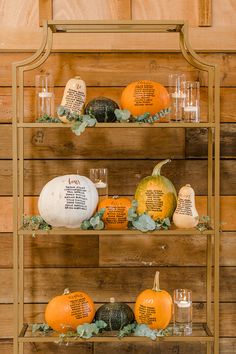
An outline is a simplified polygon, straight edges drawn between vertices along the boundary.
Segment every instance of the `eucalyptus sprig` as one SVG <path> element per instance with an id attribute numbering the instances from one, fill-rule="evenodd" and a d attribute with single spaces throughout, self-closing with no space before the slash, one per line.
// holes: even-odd
<path id="1" fill-rule="evenodd" d="M 104 321 L 100 320 L 98 321 L 93 322 L 95 323 L 87 323 L 77 326 L 76 332 L 69 331 L 65 333 L 59 334 L 60 342 L 65 342 L 70 338 L 79 338 L 88 339 L 99 334 L 100 333 L 104 332 L 103 331 L 107 326 L 107 325 Z"/>
<path id="2" fill-rule="evenodd" d="M 123 110 L 119 109 L 116 109 L 114 112 L 118 122 L 128 122 L 147 123 L 152 124 L 156 122 L 160 121 L 161 118 L 165 118 L 170 112 L 171 110 L 170 108 L 166 108 L 157 113 L 153 115 L 152 115 L 148 112 L 146 112 L 143 114 L 136 116 L 132 117 L 132 116 L 129 110 L 125 109 Z"/>
<path id="3" fill-rule="evenodd" d="M 152 340 L 156 340 L 158 336 L 159 337 L 162 337 L 167 336 L 171 334 L 171 330 L 170 329 L 160 330 L 153 330 L 149 328 L 146 324 L 140 324 L 134 323 L 126 326 L 121 330 L 119 332 L 118 336 L 120 337 L 129 336 L 133 334 L 134 336 L 138 336 L 147 337 L 151 339 Z"/>
<path id="4" fill-rule="evenodd" d="M 131 208 L 128 211 L 128 217 L 129 225 L 128 223 L 129 228 L 133 228 L 143 232 L 145 232 L 163 229 L 168 230 L 171 224 L 169 218 L 159 219 L 156 221 L 153 220 L 149 214 L 145 212 L 141 214 L 137 214 L 138 201 L 134 200 L 133 199 Z"/>
<path id="5" fill-rule="evenodd" d="M 200 217 L 199 220 L 198 225 L 197 223 L 196 229 L 200 231 L 201 232 L 205 231 L 210 229 L 210 218 L 211 217 L 207 216 L 204 215 Z"/>
<path id="6" fill-rule="evenodd" d="M 92 114 L 80 115 L 75 112 L 72 112 L 68 109 L 63 106 L 58 106 L 57 111 L 57 112 L 60 118 L 60 116 L 65 116 L 68 121 L 73 123 L 71 129 L 74 134 L 78 136 L 82 133 L 84 132 L 86 127 L 92 127 L 96 125 L 97 121 L 95 117 Z"/>
<path id="7" fill-rule="evenodd" d="M 105 208 L 102 208 L 89 219 L 83 221 L 81 225 L 81 229 L 84 230 L 100 230 L 104 229 L 104 223 L 102 219 L 103 216 L 105 212 Z"/>
<path id="8" fill-rule="evenodd" d="M 52 332 L 52 328 L 48 325 L 45 323 L 36 323 L 32 325 L 32 333 L 39 332 L 44 333 L 42 334 L 46 334 L 50 332 L 51 330 Z"/>
<path id="9" fill-rule="evenodd" d="M 23 228 L 26 230 L 32 230 L 32 236 L 35 237 L 35 231 L 40 230 L 48 231 L 52 229 L 52 226 L 47 223 L 44 220 L 40 215 L 34 215 L 32 216 L 23 216 Z"/>
<path id="10" fill-rule="evenodd" d="M 44 115 L 37 119 L 36 122 L 41 123 L 61 123 L 61 120 L 60 119 L 56 117 L 52 117 L 46 114 L 44 114 Z"/>

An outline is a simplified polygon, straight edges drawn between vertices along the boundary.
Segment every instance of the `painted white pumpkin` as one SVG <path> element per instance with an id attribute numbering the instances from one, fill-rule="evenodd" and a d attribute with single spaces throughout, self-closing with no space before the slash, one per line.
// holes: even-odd
<path id="1" fill-rule="evenodd" d="M 191 228 L 195 227 L 198 223 L 199 219 L 199 216 L 195 206 L 195 193 L 192 187 L 188 184 L 181 188 L 178 195 L 177 206 L 175 211 L 173 215 L 173 221 L 175 225 L 179 228 Z"/>
<path id="2" fill-rule="evenodd" d="M 62 227 L 75 228 L 80 227 L 81 223 L 92 216 L 98 204 L 98 194 L 93 182 L 88 177 L 77 175 L 63 175 L 55 178 L 48 182 L 43 188 L 39 196 L 38 207 L 41 217 L 49 224 L 55 227 Z"/>

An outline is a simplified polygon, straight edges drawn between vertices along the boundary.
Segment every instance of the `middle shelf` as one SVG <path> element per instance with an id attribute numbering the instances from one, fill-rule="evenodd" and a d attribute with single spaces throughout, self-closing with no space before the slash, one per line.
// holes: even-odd
<path id="1" fill-rule="evenodd" d="M 156 123 L 152 124 L 148 123 L 97 123 L 94 128 L 212 128 L 216 127 L 214 122 L 210 123 L 209 122 L 195 123 L 175 122 L 177 123 L 172 122 L 170 123 L 166 122 L 168 123 Z M 69 128 L 73 125 L 72 124 L 56 123 L 40 123 L 34 122 L 36 123 L 17 123 L 17 127 L 20 128 Z M 91 129 L 93 128 L 88 128 Z"/>

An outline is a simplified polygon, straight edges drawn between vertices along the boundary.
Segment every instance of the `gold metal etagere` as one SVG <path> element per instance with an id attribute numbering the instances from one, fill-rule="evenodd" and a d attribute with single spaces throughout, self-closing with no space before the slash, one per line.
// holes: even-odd
<path id="1" fill-rule="evenodd" d="M 203 236 L 207 238 L 206 267 L 206 302 L 207 306 L 206 315 L 206 323 L 194 325 L 193 336 L 170 336 L 161 338 L 162 341 L 187 342 L 201 341 L 206 343 L 208 353 L 219 354 L 219 231 L 220 196 L 219 183 L 220 146 L 219 87 L 219 70 L 216 65 L 208 63 L 195 53 L 189 44 L 187 24 L 182 21 L 49 21 L 44 23 L 44 34 L 41 46 L 35 54 L 27 59 L 13 64 L 13 127 L 12 131 L 13 145 L 13 216 L 14 222 L 13 226 L 14 294 L 14 354 L 24 354 L 24 343 L 31 342 L 54 342 L 59 339 L 58 334 L 54 333 L 46 336 L 42 336 L 32 333 L 31 324 L 24 324 L 24 236 L 33 233 L 22 228 L 22 216 L 24 212 L 24 129 L 31 128 L 60 128 L 64 129 L 71 126 L 57 123 L 24 123 L 24 72 L 37 68 L 45 62 L 51 53 L 54 34 L 64 33 L 70 35 L 70 33 L 177 33 L 179 38 L 180 49 L 186 61 L 194 67 L 208 73 L 208 121 L 199 123 L 155 123 L 152 128 L 208 128 L 208 179 L 207 212 L 211 219 L 211 229 L 201 233 L 195 230 L 183 230 L 172 228 L 166 231 L 159 231 L 154 233 L 161 235 L 194 235 L 198 237 Z M 147 124 L 129 123 L 125 124 L 117 123 L 98 123 L 93 129 L 101 127 L 108 129 L 134 127 L 151 127 Z M 61 228 L 62 229 L 51 229 L 48 233 L 53 235 L 66 234 L 101 235 L 98 231 L 73 230 Z M 95 337 L 86 341 L 95 342 L 120 342 L 113 333 Z M 101 234 L 119 234 L 122 238 L 122 234 L 139 234 L 139 232 L 130 230 L 114 231 L 104 230 Z M 125 342 L 146 342 L 150 340 L 143 337 L 139 338 L 131 336 L 121 340 Z M 81 342 L 85 339 L 71 338 L 67 341 Z M 124 50 L 111 49 L 102 51 L 124 52 Z M 36 231 L 39 236 L 46 231 Z M 212 319 L 212 305 L 214 309 L 214 316 Z M 212 274 L 213 262 L 214 260 L 214 271 Z M 214 296 L 211 289 L 214 288 Z"/>

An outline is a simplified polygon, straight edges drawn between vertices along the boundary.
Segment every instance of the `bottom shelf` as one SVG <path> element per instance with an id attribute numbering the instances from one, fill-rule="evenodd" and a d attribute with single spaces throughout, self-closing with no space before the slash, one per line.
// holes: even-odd
<path id="1" fill-rule="evenodd" d="M 109 332 L 104 331 L 103 333 L 88 339 L 85 339 L 77 337 L 72 337 L 62 338 L 58 333 L 54 331 L 49 331 L 51 332 L 46 334 L 39 332 L 32 332 L 32 324 L 24 324 L 24 325 L 19 336 L 19 343 L 34 342 L 92 342 L 153 342 L 150 338 L 144 337 L 131 336 L 120 338 L 117 331 L 113 331 Z M 208 327 L 205 323 L 198 323 L 193 325 L 193 331 L 191 335 L 186 336 L 182 336 L 170 335 L 162 337 L 157 337 L 156 342 L 162 341 L 175 342 L 195 342 L 199 341 L 204 342 L 214 342 L 214 337 Z"/>

